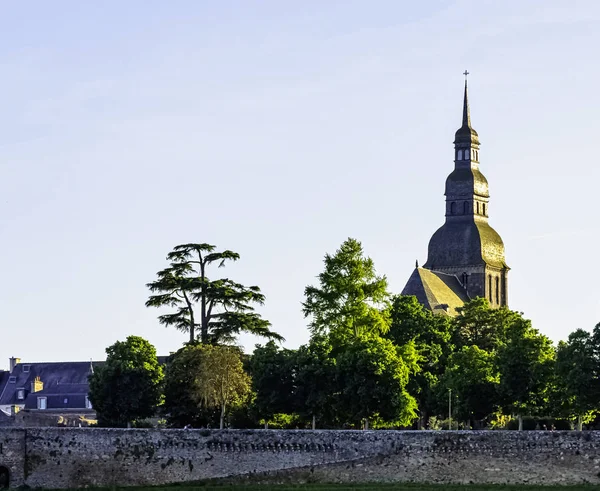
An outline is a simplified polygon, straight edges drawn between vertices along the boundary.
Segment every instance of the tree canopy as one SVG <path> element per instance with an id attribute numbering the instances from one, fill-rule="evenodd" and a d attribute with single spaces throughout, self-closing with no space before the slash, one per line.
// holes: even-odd
<path id="1" fill-rule="evenodd" d="M 89 398 L 98 415 L 99 424 L 103 426 L 127 426 L 156 414 L 157 407 L 162 401 L 163 368 L 158 361 L 156 350 L 147 340 L 136 336 L 130 336 L 124 341 L 118 341 L 106 349 L 107 357 L 106 363 L 99 367 L 95 368 L 89 379 L 90 387 Z"/>
<path id="2" fill-rule="evenodd" d="M 257 285 L 247 287 L 228 278 L 210 279 L 208 269 L 212 266 L 222 267 L 229 261 L 237 261 L 240 257 L 238 253 L 228 250 L 216 252 L 216 246 L 204 243 L 179 244 L 167 255 L 168 267 L 158 272 L 156 280 L 146 285 L 152 293 L 145 305 L 149 307 L 171 307 L 176 311 L 159 316 L 159 322 L 166 326 L 172 326 L 189 334 L 189 342 L 193 343 L 197 340 L 205 344 L 215 344 L 232 342 L 240 333 L 245 332 L 272 339 L 283 340 L 282 336 L 270 330 L 270 322 L 262 318 L 254 309 L 254 305 L 263 305 L 265 298 Z"/>

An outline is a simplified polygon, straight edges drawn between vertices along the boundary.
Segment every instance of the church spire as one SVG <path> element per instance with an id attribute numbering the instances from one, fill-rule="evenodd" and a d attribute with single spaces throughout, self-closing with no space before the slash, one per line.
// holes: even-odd
<path id="1" fill-rule="evenodd" d="M 465 127 L 471 128 L 470 111 L 468 100 L 468 94 L 467 77 L 469 73 L 466 69 L 464 73 L 465 77 L 464 97 L 463 106 L 463 115 L 462 126 Z"/>
<path id="2" fill-rule="evenodd" d="M 468 148 L 479 145 L 478 135 L 471 125 L 470 111 L 470 107 L 468 99 L 468 90 L 467 77 L 470 73 L 465 70 L 464 74 L 465 80 L 463 106 L 462 125 L 456 133 L 454 141 L 456 148 Z"/>

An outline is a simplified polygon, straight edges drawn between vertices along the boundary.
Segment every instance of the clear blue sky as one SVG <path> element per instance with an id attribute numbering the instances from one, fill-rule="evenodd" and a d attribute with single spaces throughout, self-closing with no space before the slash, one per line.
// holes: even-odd
<path id="1" fill-rule="evenodd" d="M 106 346 L 133 333 L 147 338 L 164 354 L 181 346 L 187 336 L 157 324 L 158 310 L 145 308 L 146 285 L 165 264 L 164 257 L 174 244 L 191 241 L 211 243 L 240 252 L 243 259 L 223 272 L 246 284 L 259 284 L 268 298 L 262 312 L 287 339 L 286 345 L 294 348 L 309 338 L 300 308 L 304 289 L 322 269 L 322 258 L 349 236 L 359 239 L 394 292 L 400 292 L 418 259 L 425 262 L 429 238 L 444 220 L 444 182 L 453 165 L 452 136 L 460 125 L 464 68 L 469 69 L 472 121 L 481 138 L 481 169 L 491 184 L 490 222 L 505 241 L 510 274 L 509 302 L 556 342 L 576 328 L 592 329 L 600 319 L 598 196 L 600 113 L 600 2 L 592 1 L 277 1 L 64 1 L 0 2 L 0 368 L 11 354 L 30 361 L 102 359 Z M 240 341 L 250 350 L 256 341 L 245 336 Z"/>

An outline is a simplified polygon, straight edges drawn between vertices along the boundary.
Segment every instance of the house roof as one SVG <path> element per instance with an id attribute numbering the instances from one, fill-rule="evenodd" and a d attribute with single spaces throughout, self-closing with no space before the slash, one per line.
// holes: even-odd
<path id="1" fill-rule="evenodd" d="M 416 267 L 402 292 L 402 295 L 414 295 L 420 303 L 430 310 L 435 313 L 441 313 L 452 316 L 457 315 L 457 308 L 463 306 L 469 299 L 468 295 L 456 276 L 428 270 L 428 269 Z"/>
<path id="2" fill-rule="evenodd" d="M 38 376 L 43 384 L 43 391 L 46 396 L 54 395 L 61 396 L 65 394 L 86 394 L 88 390 L 88 377 L 91 372 L 91 368 L 103 364 L 103 362 L 91 362 L 66 362 L 44 363 L 20 363 L 15 366 L 12 372 L 3 378 L 0 384 L 0 405 L 24 404 L 24 399 L 17 399 L 17 389 L 25 389 L 26 393 L 31 391 L 31 384 Z M 85 402 L 80 407 L 85 407 Z"/>

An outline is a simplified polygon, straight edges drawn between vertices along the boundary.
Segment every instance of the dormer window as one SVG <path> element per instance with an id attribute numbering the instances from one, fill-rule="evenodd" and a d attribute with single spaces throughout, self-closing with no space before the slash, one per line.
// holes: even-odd
<path id="1" fill-rule="evenodd" d="M 45 397 L 38 397 L 37 400 L 37 408 L 41 410 L 43 410 L 47 409 L 47 398 Z"/>
<path id="2" fill-rule="evenodd" d="M 16 383 L 16 376 L 9 376 L 8 382 L 11 383 Z"/>
<path id="3" fill-rule="evenodd" d="M 25 392 L 24 389 L 18 389 L 17 392 L 17 399 L 20 400 L 24 400 L 25 396 Z"/>
<path id="4" fill-rule="evenodd" d="M 29 373 L 30 371 L 30 369 L 31 365 L 23 365 L 23 373 Z"/>

